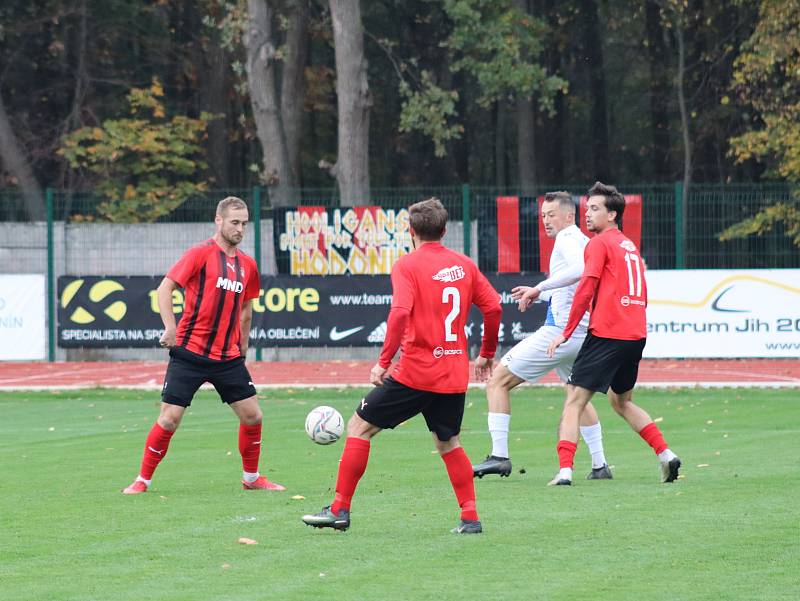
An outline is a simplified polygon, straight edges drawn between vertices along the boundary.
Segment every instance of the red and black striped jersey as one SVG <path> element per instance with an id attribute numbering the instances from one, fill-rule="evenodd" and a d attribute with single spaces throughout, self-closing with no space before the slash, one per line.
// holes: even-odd
<path id="1" fill-rule="evenodd" d="M 185 289 L 184 311 L 177 327 L 176 337 L 177 345 L 199 355 L 218 360 L 229 360 L 240 356 L 240 316 L 243 303 L 259 296 L 260 288 L 260 278 L 255 260 L 237 248 L 235 256 L 228 256 L 212 238 L 187 251 L 169 271 L 166 276 Z"/>

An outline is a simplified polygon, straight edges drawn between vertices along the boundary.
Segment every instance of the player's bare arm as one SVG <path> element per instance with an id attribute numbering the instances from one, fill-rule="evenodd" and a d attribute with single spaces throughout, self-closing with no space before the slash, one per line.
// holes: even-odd
<path id="1" fill-rule="evenodd" d="M 481 356 L 476 358 L 474 366 L 476 380 L 483 382 L 488 380 L 492 373 L 493 362 L 493 358 L 489 358 Z"/>
<path id="2" fill-rule="evenodd" d="M 382 367 L 380 363 L 376 363 L 372 368 L 370 372 L 370 383 L 376 386 L 380 386 L 384 383 L 384 379 L 388 370 L 388 367 Z"/>
<path id="3" fill-rule="evenodd" d="M 546 351 L 547 357 L 552 358 L 553 357 L 557 348 L 568 339 L 562 334 L 560 334 L 551 340 L 551 341 Z"/>
<path id="4" fill-rule="evenodd" d="M 165 330 L 160 339 L 160 345 L 164 348 L 171 348 L 176 345 L 176 323 L 173 308 L 173 292 L 178 289 L 178 284 L 169 278 L 165 277 L 162 281 L 157 289 L 157 300 L 160 314 Z"/>
<path id="5" fill-rule="evenodd" d="M 249 336 L 252 320 L 252 300 L 251 300 L 244 303 L 240 317 L 240 344 L 239 344 L 241 356 L 246 357 L 247 351 L 249 347 Z"/>
<path id="6" fill-rule="evenodd" d="M 518 286 L 512 289 L 512 298 L 518 302 L 518 308 L 520 312 L 525 312 L 528 307 L 539 298 L 541 292 L 538 287 Z"/>

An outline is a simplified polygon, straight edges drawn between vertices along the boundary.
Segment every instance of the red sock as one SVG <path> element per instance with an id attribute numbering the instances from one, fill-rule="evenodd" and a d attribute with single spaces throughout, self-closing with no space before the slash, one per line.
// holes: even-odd
<path id="1" fill-rule="evenodd" d="M 461 520 L 478 520 L 472 466 L 463 448 L 459 447 L 442 456 L 461 511 Z"/>
<path id="2" fill-rule="evenodd" d="M 668 446 L 658 426 L 653 421 L 640 430 L 639 434 L 654 450 L 657 455 L 668 448 Z"/>
<path id="3" fill-rule="evenodd" d="M 146 480 L 151 480 L 155 469 L 166 454 L 172 435 L 173 437 L 174 431 L 168 431 L 164 429 L 156 422 L 151 429 L 147 437 L 139 475 Z"/>
<path id="4" fill-rule="evenodd" d="M 250 473 L 254 473 L 258 472 L 259 457 L 261 452 L 262 432 L 262 426 L 260 423 L 255 425 L 248 425 L 240 424 L 239 433 L 239 451 L 242 459 L 243 471 Z"/>
<path id="5" fill-rule="evenodd" d="M 574 458 L 577 448 L 577 444 L 578 443 L 566 440 L 559 440 L 557 447 L 557 452 L 559 459 L 559 468 L 573 468 Z"/>
<path id="6" fill-rule="evenodd" d="M 369 457 L 370 447 L 370 441 L 354 437 L 347 437 L 345 443 L 343 452 L 340 461 L 336 487 L 335 498 L 330 510 L 337 514 L 342 508 L 349 511 L 352 497 L 360 480 L 366 469 Z"/>

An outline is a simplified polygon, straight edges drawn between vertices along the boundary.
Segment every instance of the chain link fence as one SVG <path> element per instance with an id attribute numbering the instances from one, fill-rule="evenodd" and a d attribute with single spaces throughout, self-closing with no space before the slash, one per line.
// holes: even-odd
<path id="1" fill-rule="evenodd" d="M 101 209 L 105 199 L 91 191 L 46 190 L 47 220 L 32 220 L 32 210 L 17 190 L 0 190 L 0 273 L 39 273 L 48 276 L 50 307 L 54 305 L 54 282 L 59 276 L 162 276 L 187 248 L 213 235 L 215 204 L 229 194 L 243 198 L 251 208 L 251 223 L 241 249 L 258 259 L 262 274 L 276 274 L 275 220 L 284 218 L 285 210 L 271 208 L 267 188 L 212 190 L 187 199 L 174 210 L 150 223 L 111 223 Z M 680 184 L 635 184 L 618 186 L 623 193 L 642 196 L 641 251 L 650 269 L 800 268 L 800 250 L 792 244 L 781 225 L 762 235 L 724 242 L 717 238 L 724 229 L 777 202 L 794 202 L 793 189 L 787 184 L 693 184 L 684 211 Z M 487 273 L 498 270 L 497 254 L 505 226 L 513 225 L 518 235 L 519 271 L 539 273 L 538 198 L 547 191 L 565 190 L 577 197 L 585 193 L 583 185 L 546 185 L 523 191 L 515 188 L 465 187 L 372 188 L 370 205 L 399 210 L 427 197 L 437 196 L 449 210 L 451 220 L 445 244 L 471 256 Z M 265 352 L 265 358 L 290 359 L 296 356 L 306 359 L 374 357 L 374 348 L 360 349 L 300 349 L 294 355 L 290 348 Z M 341 203 L 336 187 L 294 190 L 291 196 L 298 206 L 339 208 Z M 58 358 L 145 358 L 161 356 L 160 351 L 66 352 L 59 348 Z M 498 197 L 516 197 L 513 224 L 498 209 Z"/>

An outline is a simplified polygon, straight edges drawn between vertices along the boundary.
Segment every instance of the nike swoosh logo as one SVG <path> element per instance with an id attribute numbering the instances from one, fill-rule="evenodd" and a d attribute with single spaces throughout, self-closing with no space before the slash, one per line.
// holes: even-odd
<path id="1" fill-rule="evenodd" d="M 332 341 L 337 341 L 345 338 L 363 329 L 366 326 L 360 326 L 341 331 L 338 331 L 336 327 L 332 328 L 330 332 L 329 336 Z"/>

